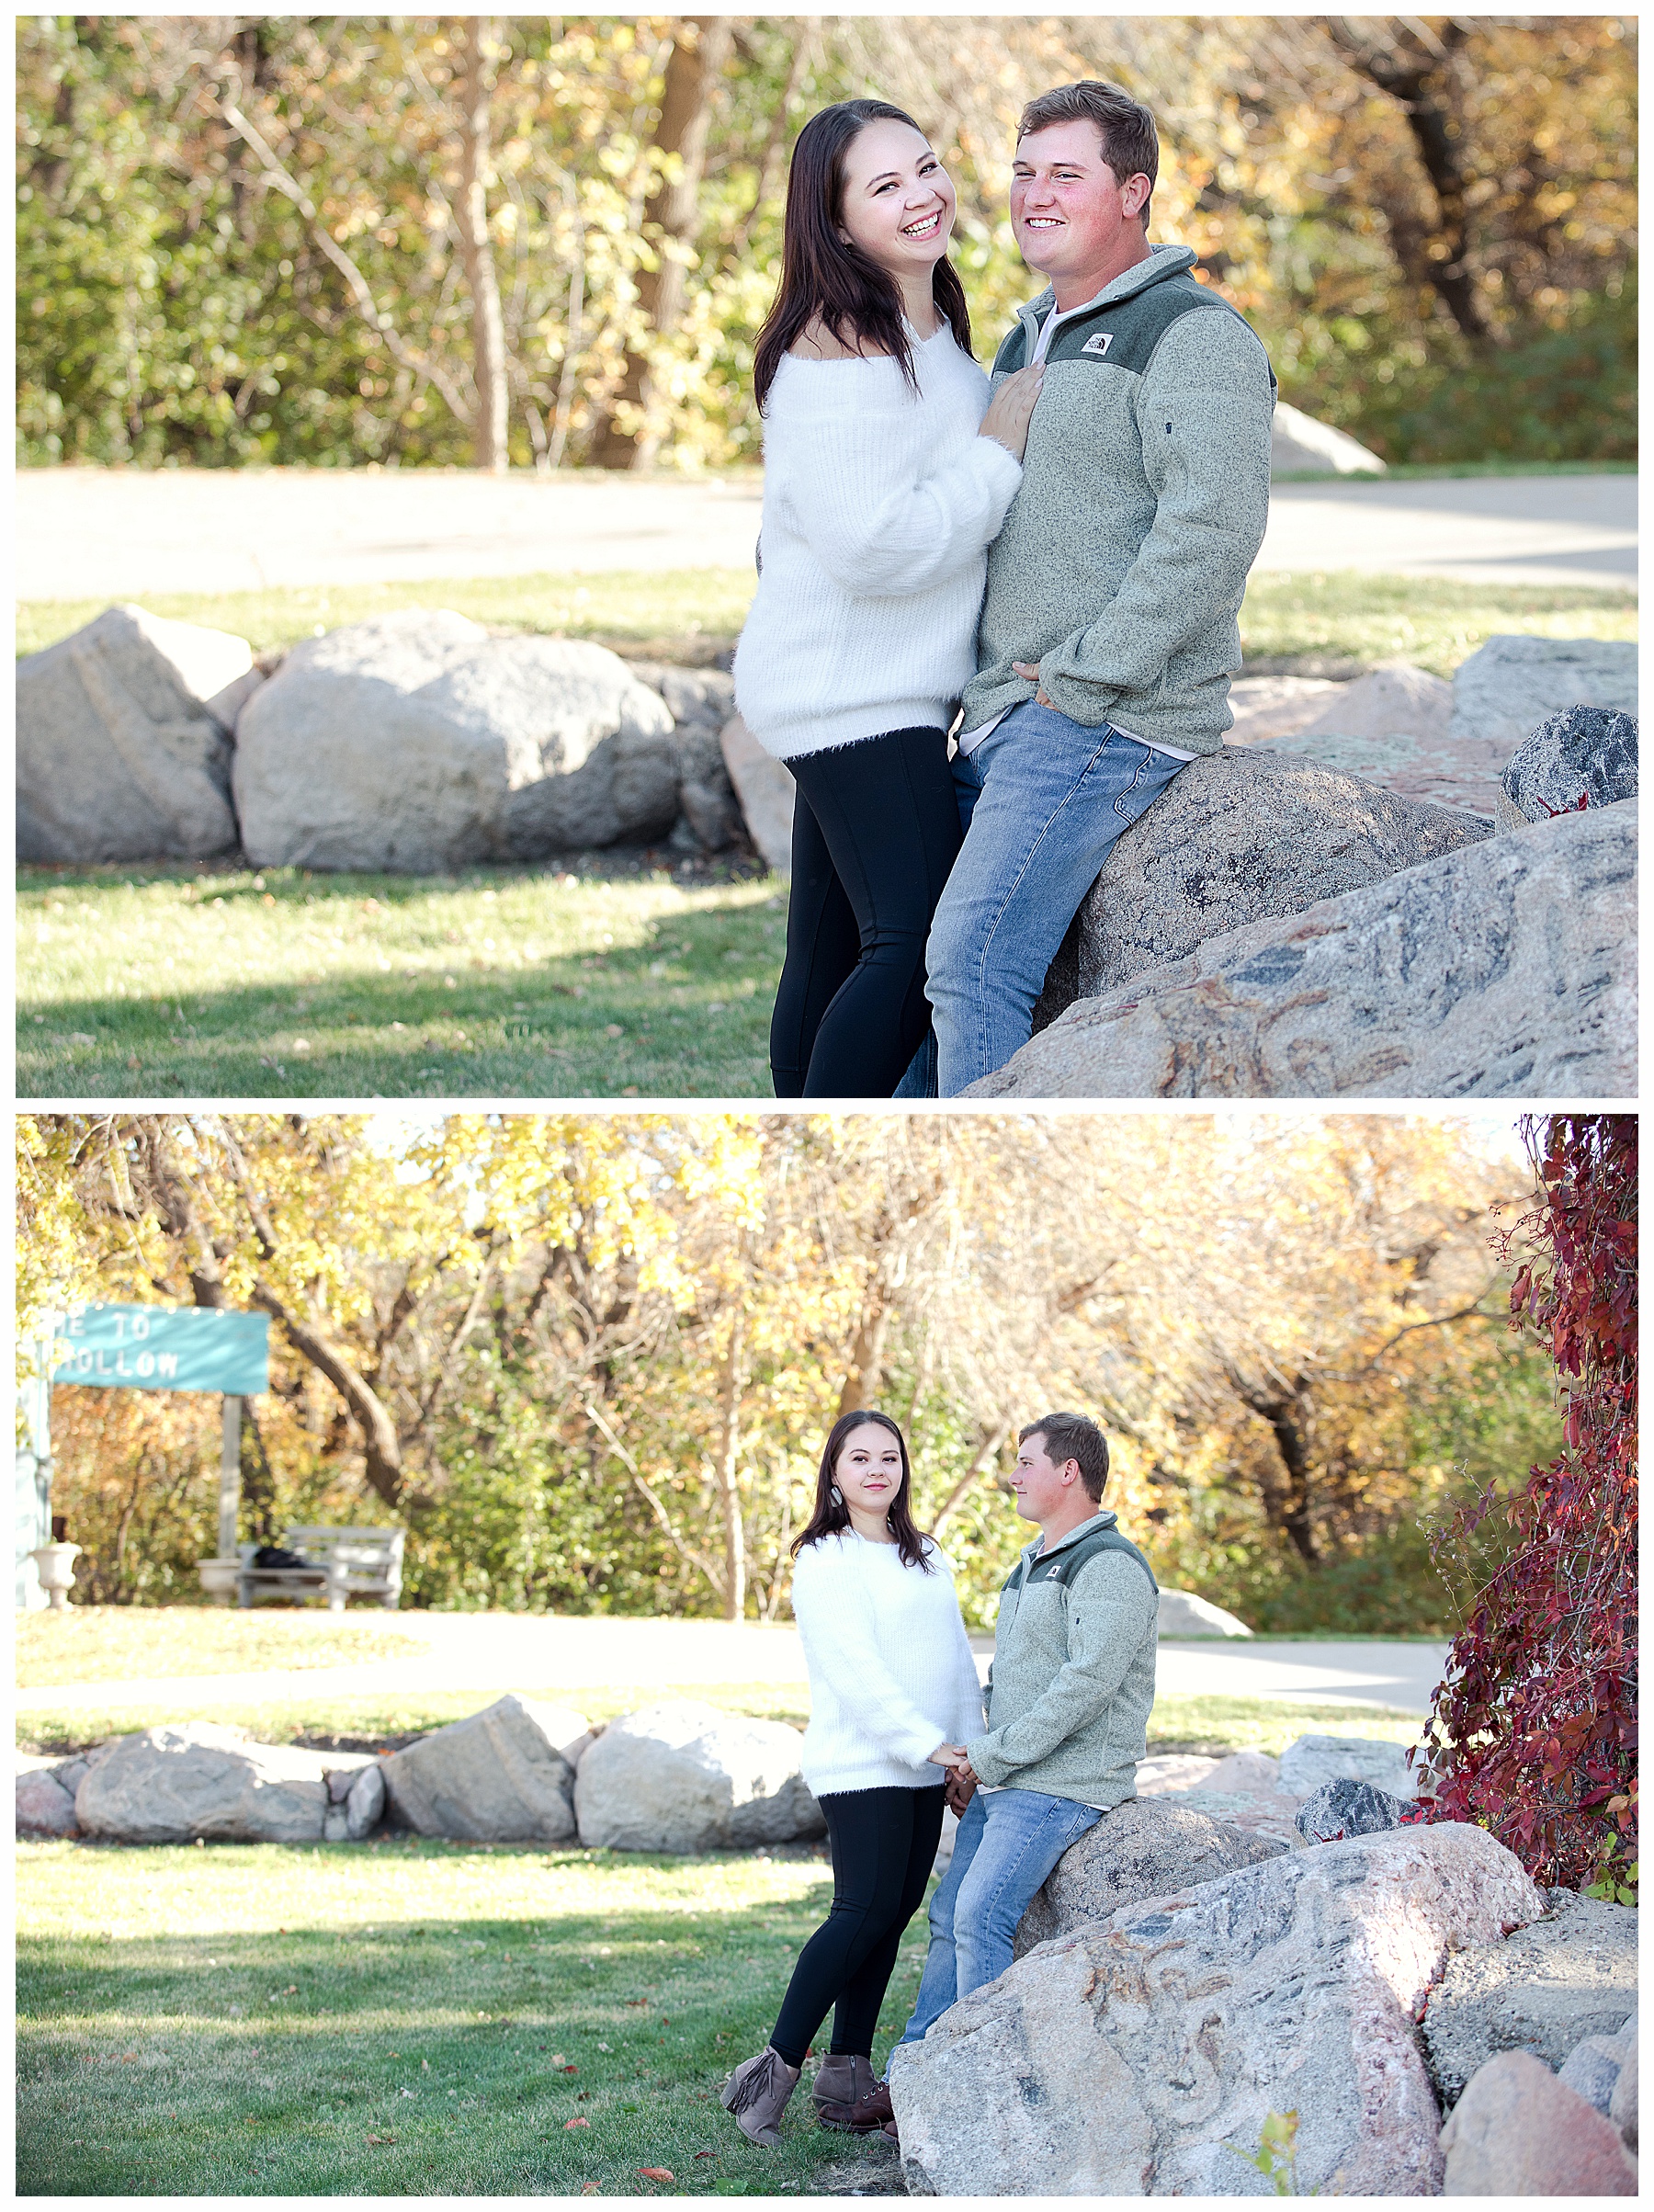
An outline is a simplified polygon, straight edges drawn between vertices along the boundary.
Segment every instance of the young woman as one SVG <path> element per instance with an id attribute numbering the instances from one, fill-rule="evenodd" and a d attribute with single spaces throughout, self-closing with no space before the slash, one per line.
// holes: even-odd
<path id="1" fill-rule="evenodd" d="M 780 2117 L 798 2082 L 810 2045 L 830 2010 L 836 2008 L 829 2052 L 811 2092 L 823 2124 L 867 2130 L 891 2121 L 889 2095 L 871 2068 L 872 2037 L 904 1928 L 921 1901 L 941 1835 L 946 1767 L 982 1726 L 983 1701 L 945 1554 L 913 1525 L 907 1446 L 896 1424 L 881 1413 L 859 1411 L 838 1420 L 821 1455 L 814 1514 L 795 1545 L 793 1603 L 810 1680 L 811 1711 L 801 1766 L 827 1820 L 833 1876 L 831 1912 L 799 1954 L 769 2045 L 736 2069 L 720 2094 L 750 2139 L 776 2148 Z"/>
<path id="2" fill-rule="evenodd" d="M 759 587 L 734 660 L 737 707 L 760 742 L 791 769 L 797 788 L 787 954 L 770 1034 L 776 1096 L 889 1096 L 929 1027 L 923 959 L 930 921 L 962 837 L 944 734 L 970 675 L 987 552 L 1021 481 L 1021 457 L 1042 369 L 1019 371 L 995 395 L 973 357 L 964 291 L 946 255 L 956 207 L 952 185 L 913 119 L 883 101 L 855 99 L 822 110 L 800 132 L 789 170 L 780 289 L 755 346 L 754 386 L 765 429 Z"/>

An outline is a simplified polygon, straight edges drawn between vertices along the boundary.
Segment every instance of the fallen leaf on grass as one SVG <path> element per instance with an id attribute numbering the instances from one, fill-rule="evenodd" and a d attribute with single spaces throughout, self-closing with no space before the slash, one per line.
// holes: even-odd
<path id="1" fill-rule="evenodd" d="M 708 2150 L 697 2150 L 693 2156 L 697 2159 L 713 2159 L 718 2155 L 716 2151 Z"/>
<path id="2" fill-rule="evenodd" d="M 589 2127 L 590 2124 L 589 2120 L 583 2116 L 577 2116 L 565 2122 L 565 2131 L 579 2127 Z"/>
<path id="3" fill-rule="evenodd" d="M 640 2177 L 655 2182 L 672 2183 L 675 2177 L 670 2170 L 660 2168 L 645 2168 L 638 2170 Z"/>
<path id="4" fill-rule="evenodd" d="M 396 2141 L 396 2138 L 383 2137 L 369 2132 L 366 2138 L 369 2144 L 380 2146 L 393 2146 Z"/>
<path id="5" fill-rule="evenodd" d="M 581 2193 L 582 2196 L 590 2196 L 601 2194 L 600 2185 L 594 2182 L 589 2182 L 583 2185 Z"/>

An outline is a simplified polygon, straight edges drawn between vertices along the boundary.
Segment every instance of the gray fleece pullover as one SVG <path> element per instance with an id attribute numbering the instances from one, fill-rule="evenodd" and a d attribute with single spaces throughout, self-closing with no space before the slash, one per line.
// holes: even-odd
<path id="1" fill-rule="evenodd" d="M 1028 1788 L 1108 1810 L 1136 1794 L 1135 1765 L 1146 1753 L 1146 1723 L 1154 1700 L 1159 1592 L 1146 1564 L 1125 1550 L 1104 1550 L 1081 1568 L 1068 1586 L 1052 1579 L 1029 1580 L 1038 1541 L 1025 1548 L 1021 1589 L 1007 1588 L 1002 1596 L 989 1688 L 988 1731 L 966 1745 L 970 1764 L 983 1784 Z M 1100 1529 L 1115 1530 L 1116 1516 L 1106 1511 L 1094 1515 L 1046 1550 L 1052 1559 Z"/>
<path id="2" fill-rule="evenodd" d="M 1185 247 L 1161 245 L 1056 326 L 1027 440 L 1022 482 L 990 554 L 974 678 L 964 692 L 965 730 L 976 729 L 1034 695 L 1035 685 L 1013 672 L 1013 662 L 1039 662 L 1043 687 L 1061 713 L 1090 728 L 1114 720 L 1141 738 L 1198 755 L 1217 752 L 1231 721 L 1228 685 L 1241 658 L 1237 616 L 1266 524 L 1274 380 L 1262 344 L 1240 313 L 1189 274 L 1196 256 Z M 992 367 L 993 384 L 1028 361 L 1055 293 L 1049 289 L 1022 309 Z"/>

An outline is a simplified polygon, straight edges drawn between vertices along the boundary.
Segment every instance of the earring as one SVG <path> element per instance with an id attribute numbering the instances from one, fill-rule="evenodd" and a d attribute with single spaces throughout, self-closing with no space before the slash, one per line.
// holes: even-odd
<path id="1" fill-rule="evenodd" d="M 841 1492 L 835 1484 L 830 1484 L 830 1496 L 833 1503 L 835 1506 L 842 1505 L 844 1502 Z"/>

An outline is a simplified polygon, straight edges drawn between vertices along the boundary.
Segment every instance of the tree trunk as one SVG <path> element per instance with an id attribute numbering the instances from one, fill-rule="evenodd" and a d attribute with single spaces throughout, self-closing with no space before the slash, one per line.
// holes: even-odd
<path id="1" fill-rule="evenodd" d="M 350 1410 L 364 1440 L 364 1471 L 370 1485 L 386 1503 L 395 1509 L 415 1509 L 423 1501 L 407 1499 L 401 1440 L 386 1407 L 354 1366 L 316 1331 L 295 1317 L 270 1286 L 261 1281 L 253 1286 L 251 1303 L 278 1320 L 290 1344 L 332 1383 Z"/>
<path id="2" fill-rule="evenodd" d="M 889 1315 L 881 1276 L 869 1287 L 853 1344 L 838 1403 L 837 1417 L 868 1407 L 877 1398 L 882 1378 L 883 1352 Z"/>
<path id="3" fill-rule="evenodd" d="M 740 1408 L 742 1380 L 743 1309 L 738 1302 L 731 1317 L 729 1347 L 722 1378 L 719 1439 L 717 1475 L 720 1496 L 725 1560 L 724 1618 L 737 1622 L 744 1618 L 745 1583 L 744 1530 L 737 1479 L 740 1436 Z"/>
<path id="4" fill-rule="evenodd" d="M 1446 96 L 1466 33 L 1462 26 L 1450 21 L 1440 38 L 1409 18 L 1408 36 L 1430 43 L 1404 47 L 1393 34 L 1372 35 L 1367 19 L 1330 18 L 1329 35 L 1355 71 L 1400 106 L 1436 199 L 1438 213 L 1434 229 L 1408 239 L 1392 221 L 1399 257 L 1413 283 L 1431 288 L 1443 300 L 1460 332 L 1472 340 L 1486 341 L 1492 335 L 1467 262 L 1469 221 L 1462 126 Z"/>
<path id="5" fill-rule="evenodd" d="M 507 471 L 508 387 L 504 319 L 488 214 L 487 189 L 492 181 L 491 101 L 495 72 L 491 53 L 498 49 L 503 28 L 500 18 L 469 18 L 462 33 L 465 59 L 455 85 L 459 105 L 460 183 L 454 205 L 472 313 L 473 372 L 478 398 L 473 436 L 477 469 L 500 475 Z"/>
<path id="6" fill-rule="evenodd" d="M 655 254 L 656 267 L 638 273 L 639 303 L 655 339 L 670 335 L 682 313 L 687 266 L 698 228 L 698 189 L 704 169 L 711 96 L 732 48 L 733 19 L 715 17 L 681 19 L 667 66 L 661 110 L 652 145 L 659 155 L 676 156 L 675 176 L 660 175 L 644 203 L 643 233 Z M 653 463 L 662 437 L 649 421 L 654 393 L 649 362 L 645 354 L 629 351 L 623 380 L 593 447 L 595 464 L 610 469 L 648 469 Z M 616 415 L 624 408 L 632 426 L 623 428 Z"/>
<path id="7" fill-rule="evenodd" d="M 1299 1374 L 1289 1387 L 1280 1382 L 1273 1389 L 1246 1382 L 1233 1368 L 1226 1367 L 1227 1378 L 1239 1399 L 1271 1427 L 1286 1480 L 1264 1476 L 1260 1484 L 1266 1517 L 1272 1528 L 1286 1535 L 1307 1566 L 1317 1568 L 1322 1561 L 1314 1531 L 1312 1507 L 1315 1476 L 1311 1448 L 1316 1412 L 1308 1378 Z"/>

